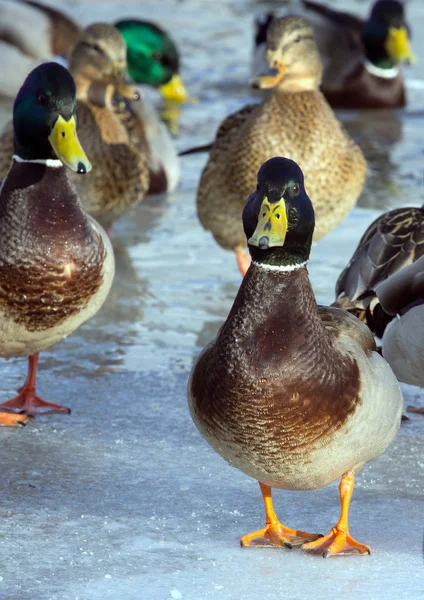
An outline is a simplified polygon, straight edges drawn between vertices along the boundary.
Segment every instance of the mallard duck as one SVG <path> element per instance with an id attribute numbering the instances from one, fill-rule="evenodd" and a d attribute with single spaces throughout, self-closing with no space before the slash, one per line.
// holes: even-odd
<path id="1" fill-rule="evenodd" d="M 193 367 L 188 389 L 190 411 L 195 424 L 214 450 L 232 465 L 259 482 L 265 506 L 266 523 L 264 528 L 241 538 L 241 546 L 300 546 L 303 551 L 327 556 L 352 553 L 367 554 L 371 549 L 349 536 L 348 511 L 356 474 L 364 464 L 380 455 L 393 440 L 399 428 L 402 408 L 402 396 L 396 379 L 387 363 L 376 351 L 372 334 L 362 322 L 343 310 L 317 306 L 306 267 L 311 247 L 314 225 L 314 209 L 305 189 L 302 171 L 294 161 L 278 157 L 267 161 L 259 170 L 256 189 L 249 197 L 243 212 L 243 223 L 252 260 L 227 319 L 214 342 L 207 346 Z M 286 527 L 279 522 L 272 504 L 271 489 L 310 490 L 326 486 L 340 478 L 341 515 L 336 525 L 325 537 Z"/>
<path id="2" fill-rule="evenodd" d="M 2 62 L 2 76 L 0 82 L 0 94 L 14 98 L 23 79 L 33 67 L 47 60 L 51 60 L 57 56 L 68 58 L 81 32 L 81 27 L 65 14 L 48 5 L 30 0 L 0 0 L 0 55 Z M 187 100 L 187 94 L 179 74 L 179 56 L 178 49 L 168 33 L 152 22 L 135 19 L 119 20 L 116 25 L 122 32 L 127 44 L 129 72 L 134 83 L 150 85 L 158 89 L 166 99 L 181 102 Z"/>
<path id="3" fill-rule="evenodd" d="M 344 130 L 319 90 L 322 67 L 311 27 L 302 17 L 287 17 L 273 22 L 268 31 L 267 46 L 268 69 L 254 81 L 258 88 L 274 88 L 273 92 L 259 104 L 247 106 L 225 119 L 219 129 L 207 163 L 200 180 L 197 198 L 198 216 L 203 226 L 211 232 L 222 247 L 236 252 L 240 269 L 244 273 L 247 267 L 244 249 L 246 245 L 241 219 L 244 199 L 254 185 L 254 173 L 265 160 L 279 154 L 296 160 L 304 171 L 308 192 L 313 200 L 317 223 L 315 231 L 315 240 L 320 239 L 343 220 L 354 206 L 361 192 L 366 176 L 366 161 L 361 151 Z"/>
<path id="4" fill-rule="evenodd" d="M 68 408 L 44 401 L 36 395 L 36 372 L 39 353 L 68 336 L 100 309 L 110 289 L 114 273 L 113 251 L 106 233 L 83 209 L 75 189 L 68 177 L 66 167 L 82 175 L 90 171 L 91 165 L 76 135 L 76 90 L 74 81 L 68 71 L 56 63 L 47 63 L 38 67 L 29 74 L 16 97 L 13 114 L 14 132 L 14 154 L 10 168 L 0 190 L 0 350 L 1 357 L 29 356 L 28 377 L 16 397 L 0 405 L 0 410 L 34 415 L 39 412 L 70 412 Z"/>
<path id="5" fill-rule="evenodd" d="M 75 175 L 73 179 L 86 210 L 106 228 L 110 228 L 114 222 L 132 207 L 141 202 L 148 191 L 155 193 L 173 189 L 178 181 L 178 160 L 171 140 L 164 127 L 146 114 L 146 108 L 137 106 L 143 102 L 132 99 L 137 93 L 137 89 L 126 81 L 126 48 L 121 33 L 113 26 L 99 23 L 91 25 L 83 31 L 71 55 L 69 68 L 76 82 L 81 142 L 89 155 L 94 170 L 83 179 Z M 13 126 L 9 123 L 0 139 L 0 177 L 7 172 L 13 150 Z"/>
<path id="6" fill-rule="evenodd" d="M 323 80 L 321 88 L 331 106 L 338 108 L 393 108 L 404 107 L 406 103 L 405 87 L 398 65 L 415 61 L 410 47 L 409 28 L 405 20 L 404 5 L 397 0 L 379 0 L 375 2 L 366 20 L 351 14 L 335 10 L 321 3 L 304 0 L 297 3 L 293 10 L 302 14 L 312 23 L 319 50 L 324 62 Z M 263 35 L 270 21 L 268 14 L 268 21 L 258 21 L 256 27 L 255 56 L 260 55 L 264 48 Z"/>
<path id="7" fill-rule="evenodd" d="M 415 354 L 416 346 L 424 332 L 422 328 L 416 326 L 417 320 L 422 314 L 421 300 L 423 291 L 421 284 L 424 250 L 424 206 L 422 207 L 405 207 L 392 210 L 380 216 L 367 228 L 347 266 L 339 276 L 336 286 L 336 300 L 334 305 L 348 310 L 366 323 L 377 337 L 382 338 L 383 344 L 383 354 L 401 381 L 424 387 L 424 380 L 422 373 L 418 373 L 422 352 Z"/>

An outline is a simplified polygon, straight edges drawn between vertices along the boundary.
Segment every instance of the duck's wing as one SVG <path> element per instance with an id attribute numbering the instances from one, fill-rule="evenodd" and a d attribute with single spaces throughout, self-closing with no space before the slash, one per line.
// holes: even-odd
<path id="1" fill-rule="evenodd" d="M 326 19 L 330 23 L 342 28 L 351 35 L 353 39 L 357 39 L 359 44 L 361 39 L 361 33 L 365 20 L 351 13 L 350 13 L 333 9 L 326 5 L 309 0 L 303 0 L 302 3 L 305 8 L 312 13 Z"/>
<path id="2" fill-rule="evenodd" d="M 336 285 L 336 304 L 349 308 L 346 303 L 348 301 L 357 308 L 366 308 L 375 296 L 375 287 L 403 267 L 413 262 L 424 254 L 424 212 L 423 208 L 405 207 L 388 212 L 375 220 L 368 228 L 362 237 L 355 252 L 348 265 L 340 275 Z"/>
<path id="3" fill-rule="evenodd" d="M 419 260 L 395 273 L 376 287 L 376 293 L 379 301 L 383 308 L 388 314 L 393 315 L 400 313 L 405 308 L 415 303 L 424 301 L 424 255 Z"/>
<path id="4" fill-rule="evenodd" d="M 52 51 L 53 55 L 58 55 L 68 57 L 80 34 L 81 27 L 67 15 L 51 6 L 32 0 L 21 0 L 23 3 L 40 11 L 47 16 L 50 22 L 50 30 Z"/>
<path id="5" fill-rule="evenodd" d="M 356 341 L 369 356 L 376 348 L 374 337 L 368 327 L 360 320 L 345 310 L 333 307 L 319 306 L 318 308 L 321 319 L 327 334 L 333 341 L 340 340 L 345 336 Z"/>
<path id="6" fill-rule="evenodd" d="M 212 148 L 221 151 L 226 151 L 229 147 L 233 133 L 236 133 L 239 128 L 242 127 L 253 111 L 259 104 L 249 104 L 227 117 L 220 125 L 217 132 L 215 141 Z"/>
<path id="7" fill-rule="evenodd" d="M 12 158 L 14 151 L 14 137 L 13 122 L 9 121 L 5 126 L 3 130 L 0 135 L 0 180 L 4 179 L 9 170 L 11 163 Z"/>
<path id="8" fill-rule="evenodd" d="M 363 47 L 361 35 L 364 20 L 352 14 L 336 10 L 317 2 L 304 0 L 301 4 L 303 9 L 302 13 L 312 24 L 315 37 L 323 63 L 324 68 L 322 85 L 324 89 L 331 89 L 338 88 L 355 69 L 363 55 Z"/>

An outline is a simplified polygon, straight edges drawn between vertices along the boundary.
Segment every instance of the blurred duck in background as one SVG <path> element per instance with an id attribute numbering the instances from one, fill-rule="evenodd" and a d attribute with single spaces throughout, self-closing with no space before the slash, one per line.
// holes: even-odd
<path id="1" fill-rule="evenodd" d="M 322 72 L 322 65 L 309 23 L 301 17 L 287 17 L 273 22 L 267 32 L 267 68 L 254 82 L 255 87 L 274 90 L 260 103 L 247 106 L 226 118 L 219 128 L 199 184 L 197 199 L 198 216 L 205 229 L 210 230 L 222 248 L 235 251 L 240 270 L 244 274 L 250 261 L 245 252 L 246 242 L 241 219 L 245 199 L 255 185 L 255 174 L 263 162 L 277 155 L 285 156 L 298 162 L 305 174 L 305 184 L 313 203 L 316 217 L 315 240 L 320 239 L 343 220 L 354 206 L 362 190 L 366 175 L 366 162 L 360 149 L 348 135 L 335 116 L 319 89 Z"/>
<path id="2" fill-rule="evenodd" d="M 127 79 L 126 48 L 123 37 L 115 27 L 107 24 L 94 24 L 85 29 L 78 40 L 70 58 L 69 68 L 76 82 L 77 91 L 80 138 L 93 164 L 93 171 L 84 178 L 76 177 L 74 182 L 86 210 L 105 227 L 110 229 L 113 223 L 131 208 L 141 202 L 147 193 L 158 193 L 174 189 L 179 178 L 178 160 L 171 140 L 164 125 L 144 118 L 143 108 L 139 108 L 138 91 Z M 0 178 L 7 173 L 13 151 L 13 126 L 10 122 L 0 137 Z"/>
<path id="3" fill-rule="evenodd" d="M 0 95 L 11 97 L 15 96 L 24 78 L 30 70 L 42 62 L 53 59 L 58 56 L 69 59 L 72 50 L 81 32 L 81 27 L 67 15 L 48 5 L 30 0 L 0 0 L 0 58 L 2 62 L 2 76 L 0 80 Z M 123 35 L 126 43 L 129 75 L 134 83 L 148 85 L 158 89 L 165 99 L 177 102 L 184 102 L 187 98 L 187 94 L 179 74 L 180 58 L 177 46 L 166 31 L 154 23 L 138 19 L 119 20 L 116 25 Z"/>
<path id="4" fill-rule="evenodd" d="M 368 228 L 362 237 L 351 259 L 339 278 L 336 287 L 336 299 L 334 306 L 346 309 L 366 323 L 377 337 L 382 339 L 382 354 L 389 363 L 399 380 L 414 385 L 424 388 L 424 207 L 405 207 L 390 211 L 377 218 Z M 424 409 L 412 409 L 412 411 L 424 413 Z"/>
<path id="5" fill-rule="evenodd" d="M 397 108 L 406 106 L 406 98 L 404 82 L 400 70 L 400 65 L 414 62 L 415 58 L 410 46 L 410 29 L 405 20 L 404 5 L 397 0 L 379 0 L 375 2 L 366 20 L 349 13 L 334 10 L 323 4 L 307 0 L 294 1 L 288 10 L 289 14 L 300 14 L 310 21 L 324 65 L 323 79 L 321 89 L 331 106 L 335 108 Z M 273 14 L 269 13 L 256 22 L 254 61 L 255 74 L 259 63 L 264 61 L 263 57 L 265 48 L 266 32 L 273 20 Z"/>
<path id="6" fill-rule="evenodd" d="M 76 134 L 77 116 L 76 88 L 70 72 L 57 63 L 44 63 L 29 74 L 15 100 L 13 113 L 14 135 L 14 153 L 9 170 L 0 190 L 0 356 L 7 358 L 13 356 L 25 356 L 29 358 L 27 379 L 14 398 L 0 405 L 0 425 L 23 425 L 28 417 L 41 412 L 71 412 L 67 407 L 43 401 L 36 393 L 36 373 L 39 353 L 67 337 L 101 308 L 109 292 L 114 277 L 114 257 L 109 238 L 101 227 L 83 210 L 77 193 L 68 176 L 68 168 L 83 178 L 92 168 Z"/>

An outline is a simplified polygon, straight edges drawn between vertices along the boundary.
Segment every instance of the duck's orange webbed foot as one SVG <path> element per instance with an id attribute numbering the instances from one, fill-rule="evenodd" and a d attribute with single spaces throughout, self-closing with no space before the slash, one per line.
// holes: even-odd
<path id="1" fill-rule="evenodd" d="M 306 543 L 301 546 L 302 550 L 308 553 L 318 554 L 326 558 L 332 555 L 363 554 L 371 554 L 370 548 L 366 545 L 359 543 L 346 532 L 339 530 L 336 525 L 329 534 L 318 540 Z"/>
<path id="2" fill-rule="evenodd" d="M 362 555 L 371 554 L 371 550 L 368 546 L 358 542 L 350 536 L 348 524 L 348 515 L 349 507 L 354 485 L 354 473 L 351 471 L 343 475 L 339 487 L 341 503 L 341 513 L 337 525 L 333 528 L 329 534 L 318 540 L 306 543 L 301 546 L 302 550 L 308 553 L 318 554 L 326 558 L 333 555 L 358 554 Z"/>
<path id="3" fill-rule="evenodd" d="M 71 412 L 69 408 L 56 404 L 46 402 L 36 395 L 36 371 L 38 359 L 38 354 L 29 357 L 28 375 L 24 384 L 19 390 L 17 396 L 6 402 L 0 404 L 0 410 L 12 413 L 23 413 L 26 415 L 33 416 L 38 413 L 48 413 L 57 412 L 69 414 Z"/>
<path id="4" fill-rule="evenodd" d="M 266 526 L 260 530 L 244 536 L 239 540 L 242 547 L 262 547 L 267 546 L 282 547 L 284 546 L 290 548 L 304 544 L 306 541 L 315 540 L 323 536 L 319 534 L 314 534 L 288 528 L 280 523 L 273 509 L 271 493 L 271 488 L 265 484 L 259 483 L 262 491 L 266 514 Z"/>
<path id="5" fill-rule="evenodd" d="M 0 412 L 0 426 L 21 427 L 25 426 L 28 421 L 30 417 L 27 415 L 8 413 Z"/>
<path id="6" fill-rule="evenodd" d="M 245 275 L 251 263 L 251 259 L 249 255 L 244 248 L 240 247 L 236 248 L 236 257 L 238 266 L 240 271 L 243 277 Z"/>
<path id="7" fill-rule="evenodd" d="M 242 547 L 261 547 L 270 546 L 291 548 L 295 546 L 299 546 L 310 540 L 315 540 L 322 537 L 320 534 L 314 534 L 288 528 L 283 525 L 278 521 L 269 524 L 262 529 L 253 533 L 244 536 L 239 540 Z"/>

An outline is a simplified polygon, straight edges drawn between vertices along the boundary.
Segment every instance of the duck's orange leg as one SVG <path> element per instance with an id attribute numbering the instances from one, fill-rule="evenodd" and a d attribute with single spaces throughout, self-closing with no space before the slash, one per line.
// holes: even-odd
<path id="1" fill-rule="evenodd" d="M 251 263 L 251 259 L 249 255 L 246 251 L 245 248 L 239 247 L 235 248 L 236 253 L 236 257 L 238 266 L 243 278 L 246 273 Z"/>
<path id="2" fill-rule="evenodd" d="M 319 540 L 306 543 L 302 545 L 301 549 L 308 553 L 321 554 L 324 558 L 338 554 L 358 554 L 362 555 L 371 553 L 370 548 L 366 545 L 362 544 L 358 542 L 350 536 L 348 524 L 348 514 L 350 502 L 354 486 L 354 473 L 350 471 L 343 475 L 339 487 L 341 503 L 341 511 L 339 520 L 335 527 L 333 527 L 330 533 Z"/>
<path id="3" fill-rule="evenodd" d="M 407 412 L 424 415 L 424 408 L 419 408 L 411 405 L 407 407 Z"/>
<path id="4" fill-rule="evenodd" d="M 271 546 L 280 547 L 285 546 L 289 548 L 302 545 L 306 540 L 314 540 L 323 536 L 319 534 L 312 534 L 288 528 L 280 523 L 273 508 L 271 492 L 271 488 L 267 485 L 259 483 L 262 493 L 265 507 L 266 517 L 266 524 L 264 528 L 253 533 L 244 536 L 239 540 L 242 547 L 253 546 Z"/>
<path id="5" fill-rule="evenodd" d="M 0 412 L 0 426 L 4 426 L 19 427 L 25 426 L 30 417 L 26 415 Z"/>
<path id="6" fill-rule="evenodd" d="M 57 404 L 47 403 L 36 395 L 36 372 L 39 354 L 29 356 L 28 371 L 27 379 L 24 384 L 19 390 L 18 395 L 6 402 L 0 404 L 0 410 L 13 413 L 25 413 L 26 415 L 33 416 L 37 413 L 45 413 L 54 412 L 71 413 L 70 409 Z"/>

